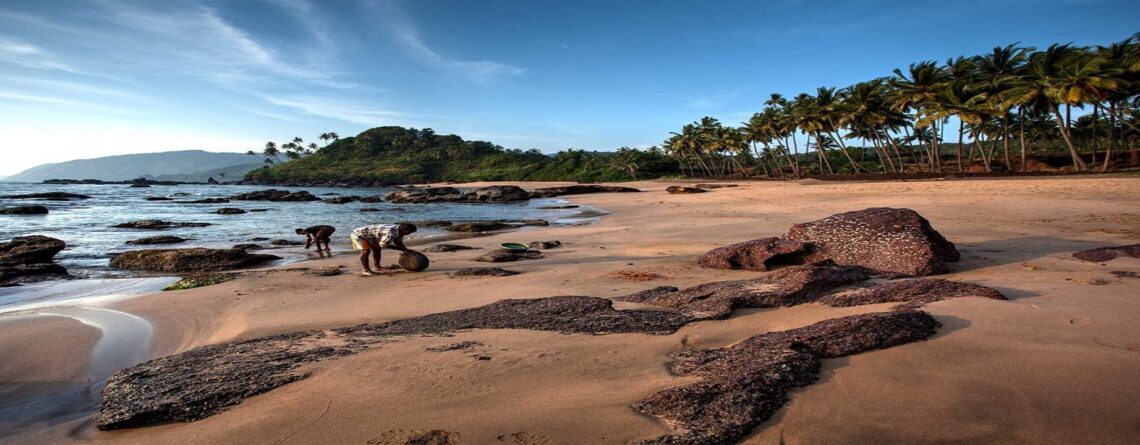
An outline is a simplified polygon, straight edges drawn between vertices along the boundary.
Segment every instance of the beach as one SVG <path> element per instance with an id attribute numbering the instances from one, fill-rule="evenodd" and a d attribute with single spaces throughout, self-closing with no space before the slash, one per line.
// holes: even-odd
<path id="1" fill-rule="evenodd" d="M 1140 273 L 1140 259 L 1120 258 L 1099 264 L 1077 260 L 1070 254 L 1092 248 L 1135 243 L 1140 236 L 1140 177 L 1135 175 L 1082 177 L 901 181 L 897 182 L 743 181 L 707 193 L 672 195 L 663 190 L 678 181 L 623 182 L 644 192 L 567 196 L 570 202 L 611 212 L 595 224 L 528 228 L 452 242 L 482 249 L 429 254 L 433 265 L 423 273 L 393 272 L 362 278 L 356 254 L 301 262 L 308 269 L 343 265 L 347 273 L 327 278 L 290 270 L 245 276 L 222 284 L 108 302 L 106 308 L 150 321 L 149 358 L 156 358 L 227 341 L 401 319 L 479 306 L 503 299 L 577 295 L 612 298 L 663 285 L 680 287 L 759 276 L 758 272 L 704 269 L 695 264 L 699 254 L 726 244 L 785 233 L 791 225 L 871 206 L 915 209 L 962 252 L 962 257 L 943 278 L 993 287 L 1010 299 L 954 298 L 924 306 L 943 326 L 928 340 L 824 361 L 819 381 L 791 394 L 790 401 L 740 443 L 763 444 L 879 443 L 1126 444 L 1139 437 L 1140 363 L 1140 278 L 1113 275 L 1112 271 Z M 513 329 L 468 330 L 453 335 L 401 338 L 354 355 L 304 365 L 310 377 L 256 396 L 204 420 L 106 432 L 96 430 L 89 416 L 0 438 L 0 443 L 350 443 L 395 444 L 419 431 L 446 430 L 456 443 L 574 444 L 625 443 L 673 432 L 670 426 L 635 411 L 630 405 L 659 391 L 697 380 L 671 375 L 666 366 L 677 352 L 728 346 L 758 334 L 800 327 L 836 317 L 889 310 L 891 303 L 842 308 L 806 304 L 784 308 L 736 310 L 729 319 L 693 322 L 668 335 L 623 334 L 583 335 Z M 99 330 L 59 317 L 33 317 L 10 322 L 0 342 L 4 396 L 16 385 L 81 379 Z M 451 277 L 458 269 L 488 265 L 471 260 L 502 243 L 559 240 L 564 246 L 543 251 L 546 258 L 494 265 L 522 273 L 505 277 Z M 617 302 L 617 309 L 646 308 L 640 304 Z M 519 183 L 529 189 L 566 183 Z M 464 348 L 436 351 L 463 342 L 475 342 Z"/>

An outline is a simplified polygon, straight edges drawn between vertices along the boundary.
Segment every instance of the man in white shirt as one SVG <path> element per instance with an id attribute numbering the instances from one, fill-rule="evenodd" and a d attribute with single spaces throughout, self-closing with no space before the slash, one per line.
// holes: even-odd
<path id="1" fill-rule="evenodd" d="M 380 224 L 370 225 L 354 229 L 351 235 L 353 247 L 362 251 L 360 260 L 364 270 L 363 275 L 375 275 L 374 271 L 369 266 L 368 258 L 371 253 L 373 264 L 377 270 L 382 269 L 381 260 L 381 249 L 387 247 L 405 252 L 409 251 L 402 242 L 403 236 L 416 232 L 417 228 L 414 224 L 406 223 Z"/>

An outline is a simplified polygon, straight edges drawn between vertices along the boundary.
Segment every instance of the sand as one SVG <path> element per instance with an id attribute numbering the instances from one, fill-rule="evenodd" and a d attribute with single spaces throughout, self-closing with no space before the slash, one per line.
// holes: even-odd
<path id="1" fill-rule="evenodd" d="M 285 272 L 248 277 L 210 287 L 145 296 L 114 304 L 114 308 L 147 318 L 156 325 L 152 356 L 159 357 L 203 345 L 284 332 L 390 320 L 482 305 L 499 299 L 571 295 L 614 297 L 661 285 L 688 286 L 716 280 L 754 277 L 756 272 L 706 270 L 695 266 L 696 255 L 724 244 L 783 233 L 792 224 L 877 205 L 915 209 L 961 250 L 963 257 L 944 278 L 995 287 L 1012 300 L 963 298 L 931 303 L 925 308 L 945 326 L 931 340 L 825 361 L 820 381 L 792 394 L 791 400 L 743 444 L 896 443 L 1132 443 L 1140 434 L 1140 378 L 1140 279 L 1114 276 L 1110 271 L 1140 271 L 1140 259 L 1120 258 L 1102 264 L 1077 261 L 1070 253 L 1095 247 L 1135 243 L 1140 236 L 1140 176 L 1100 176 L 870 183 L 752 182 L 697 195 L 668 195 L 663 189 L 678 182 L 631 183 L 647 193 L 571 196 L 570 201 L 614 212 L 595 225 L 527 229 L 457 242 L 485 249 L 432 254 L 428 272 L 324 277 Z M 197 422 L 100 433 L 81 420 L 1 440 L 13 443 L 395 443 L 417 431 L 446 430 L 465 444 L 617 443 L 669 433 L 669 427 L 635 412 L 629 405 L 660 390 L 694 381 L 667 373 L 669 354 L 685 350 L 727 346 L 761 333 L 798 327 L 840 316 L 885 310 L 892 304 L 836 308 L 815 304 L 768 310 L 737 310 L 729 320 L 695 322 L 668 336 L 629 334 L 590 336 L 514 330 L 470 331 L 451 337 L 414 337 L 349 357 L 310 365 L 312 377 L 251 398 L 225 412 Z M 499 243 L 562 240 L 564 246 L 546 251 L 546 258 L 502 265 L 523 274 L 504 277 L 450 277 L 450 272 L 488 264 L 471 261 Z M 353 254 L 304 263 L 311 268 L 341 264 L 354 273 L 360 265 Z M 483 345 L 440 353 L 426 349 L 475 340 Z M 5 328 L 0 351 L 23 343 Z M 57 363 L 50 367 L 62 370 L 75 364 Z"/>

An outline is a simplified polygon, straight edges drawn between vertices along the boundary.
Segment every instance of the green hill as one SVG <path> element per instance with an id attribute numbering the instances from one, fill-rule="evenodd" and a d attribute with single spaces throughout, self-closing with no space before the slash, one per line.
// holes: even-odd
<path id="1" fill-rule="evenodd" d="M 185 150 L 166 152 L 120 155 L 40 165 L 3 179 L 12 182 L 39 182 L 49 179 L 94 179 L 106 181 L 121 181 L 144 177 L 160 180 L 171 180 L 191 182 L 204 182 L 211 176 L 217 177 L 219 172 L 225 172 L 225 178 L 239 179 L 248 171 L 258 167 L 258 160 L 242 153 L 217 153 L 198 150 Z"/>
<path id="2" fill-rule="evenodd" d="M 411 183 L 443 181 L 561 180 L 616 181 L 651 178 L 678 173 L 676 161 L 655 150 L 636 150 L 624 148 L 614 152 L 595 152 L 580 150 L 568 150 L 549 155 L 533 150 L 506 149 L 486 141 L 466 141 L 455 135 L 437 135 L 430 128 L 421 130 L 391 126 L 369 129 L 356 136 L 338 140 L 307 156 L 252 171 L 246 176 L 246 183 L 284 183 L 315 184 L 333 182 L 377 183 Z"/>

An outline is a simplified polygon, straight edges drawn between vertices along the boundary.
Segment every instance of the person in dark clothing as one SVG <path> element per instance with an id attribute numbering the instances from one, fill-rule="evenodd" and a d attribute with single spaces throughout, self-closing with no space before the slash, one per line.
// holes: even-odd
<path id="1" fill-rule="evenodd" d="M 331 249 L 329 246 L 331 236 L 335 231 L 334 227 L 326 225 L 316 225 L 304 229 L 300 228 L 296 229 L 296 234 L 306 236 L 306 242 L 305 249 L 308 249 L 315 244 L 317 248 L 317 253 L 323 257 L 325 253 L 331 255 Z M 325 246 L 322 251 L 322 244 Z"/>

